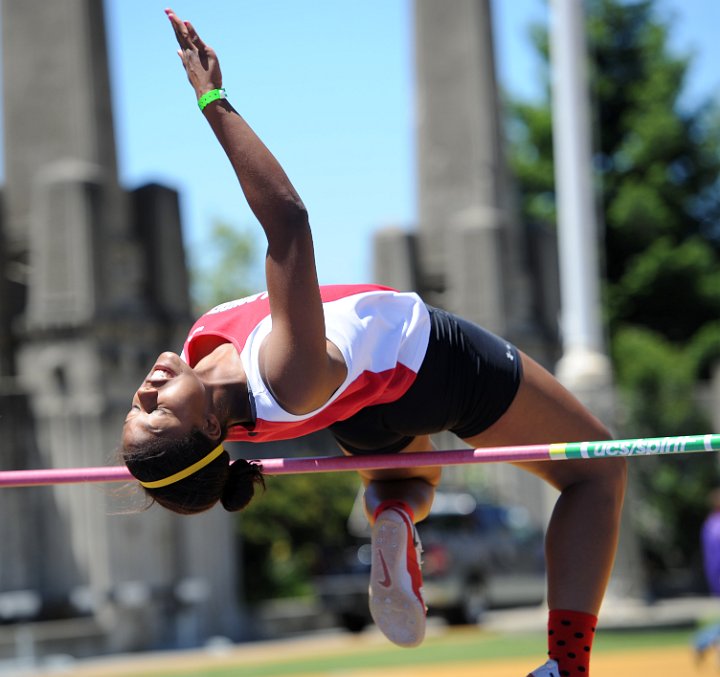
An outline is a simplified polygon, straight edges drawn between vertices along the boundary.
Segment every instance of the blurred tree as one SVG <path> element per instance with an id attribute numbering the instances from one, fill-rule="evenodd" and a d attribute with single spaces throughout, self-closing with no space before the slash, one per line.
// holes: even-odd
<path id="1" fill-rule="evenodd" d="M 671 53 L 668 46 L 670 18 L 660 18 L 655 1 L 589 0 L 585 1 L 590 67 L 598 209 L 604 220 L 604 307 L 618 383 L 623 396 L 622 434 L 629 437 L 697 433 L 708 429 L 708 422 L 698 410 L 695 385 L 720 355 L 720 166 L 720 116 L 717 105 L 708 101 L 692 107 L 682 100 L 683 85 L 691 59 Z M 710 455 L 686 459 L 641 459 L 631 465 L 645 500 L 642 527 L 647 556 L 667 567 L 694 562 L 698 555 L 697 533 L 705 511 L 705 492 L 717 483 L 717 459 Z M 511 163 L 516 177 L 523 220 L 528 226 L 555 228 L 555 203 L 547 30 L 533 26 L 531 37 L 545 64 L 545 95 L 539 103 L 509 102 L 508 124 Z"/>
<path id="2" fill-rule="evenodd" d="M 243 541 L 243 598 L 251 603 L 268 599 L 306 594 L 311 591 L 311 577 L 321 566 L 324 548 L 338 547 L 347 540 L 346 524 L 359 484 L 358 475 L 345 473 L 319 474 L 266 478 L 267 492 L 258 491 L 250 505 L 238 517 L 238 531 Z M 230 224 L 219 221 L 214 223 L 203 247 L 203 258 L 191 267 L 192 296 L 195 307 L 201 313 L 217 304 L 253 293 L 264 287 L 264 281 L 258 283 L 257 251 L 252 233 L 240 230 Z"/>
<path id="3" fill-rule="evenodd" d="M 266 479 L 267 491 L 256 496 L 251 503 L 241 514 L 240 523 L 243 539 L 246 586 L 245 592 L 247 601 L 256 602 L 269 598 L 307 595 L 312 593 L 312 576 L 322 572 L 325 552 L 341 551 L 348 541 L 347 522 L 360 482 L 356 473 L 309 474 Z"/>
<path id="4" fill-rule="evenodd" d="M 242 231 L 227 222 L 216 220 L 211 226 L 205 242 L 193 248 L 194 252 L 202 251 L 202 256 L 195 253 L 191 261 L 191 295 L 194 307 L 199 314 L 220 303 L 249 295 L 263 287 L 263 283 L 258 279 L 257 250 L 253 234 L 249 231 Z"/>

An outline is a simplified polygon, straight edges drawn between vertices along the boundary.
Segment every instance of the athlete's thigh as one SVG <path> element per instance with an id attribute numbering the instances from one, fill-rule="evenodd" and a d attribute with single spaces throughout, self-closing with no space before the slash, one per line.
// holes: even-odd
<path id="1" fill-rule="evenodd" d="M 522 352 L 523 377 L 515 398 L 506 412 L 488 429 L 463 441 L 475 448 L 514 445 L 547 444 L 551 443 L 608 439 L 611 435 L 607 428 L 544 368 Z M 558 488 L 562 488 L 585 477 L 596 477 L 600 474 L 617 472 L 618 463 L 599 459 L 588 462 L 582 460 L 574 461 L 522 462 L 517 466 L 540 476 Z"/>

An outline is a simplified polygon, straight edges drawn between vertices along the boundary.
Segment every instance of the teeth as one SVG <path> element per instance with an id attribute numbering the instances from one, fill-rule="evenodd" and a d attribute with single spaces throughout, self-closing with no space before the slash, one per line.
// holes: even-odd
<path id="1" fill-rule="evenodd" d="M 150 380 L 165 379 L 170 379 L 172 375 L 164 370 L 160 369 L 155 369 L 150 376 Z"/>

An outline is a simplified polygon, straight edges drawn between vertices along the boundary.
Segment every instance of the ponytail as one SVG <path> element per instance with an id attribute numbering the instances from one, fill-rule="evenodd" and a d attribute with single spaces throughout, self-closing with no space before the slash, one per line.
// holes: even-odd
<path id="1" fill-rule="evenodd" d="M 255 462 L 249 462 L 244 459 L 240 459 L 230 464 L 228 474 L 220 500 L 225 510 L 231 512 L 242 510 L 250 501 L 254 495 L 256 483 L 265 488 L 261 465 Z"/>

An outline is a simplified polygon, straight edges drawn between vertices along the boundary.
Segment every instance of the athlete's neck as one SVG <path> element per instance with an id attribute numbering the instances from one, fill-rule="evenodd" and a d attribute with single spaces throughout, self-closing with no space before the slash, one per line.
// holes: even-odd
<path id="1" fill-rule="evenodd" d="M 204 384 L 210 400 L 213 412 L 226 427 L 248 422 L 251 417 L 246 374 L 240 356 L 232 343 L 222 343 L 205 356 L 194 366 L 194 370 Z"/>

